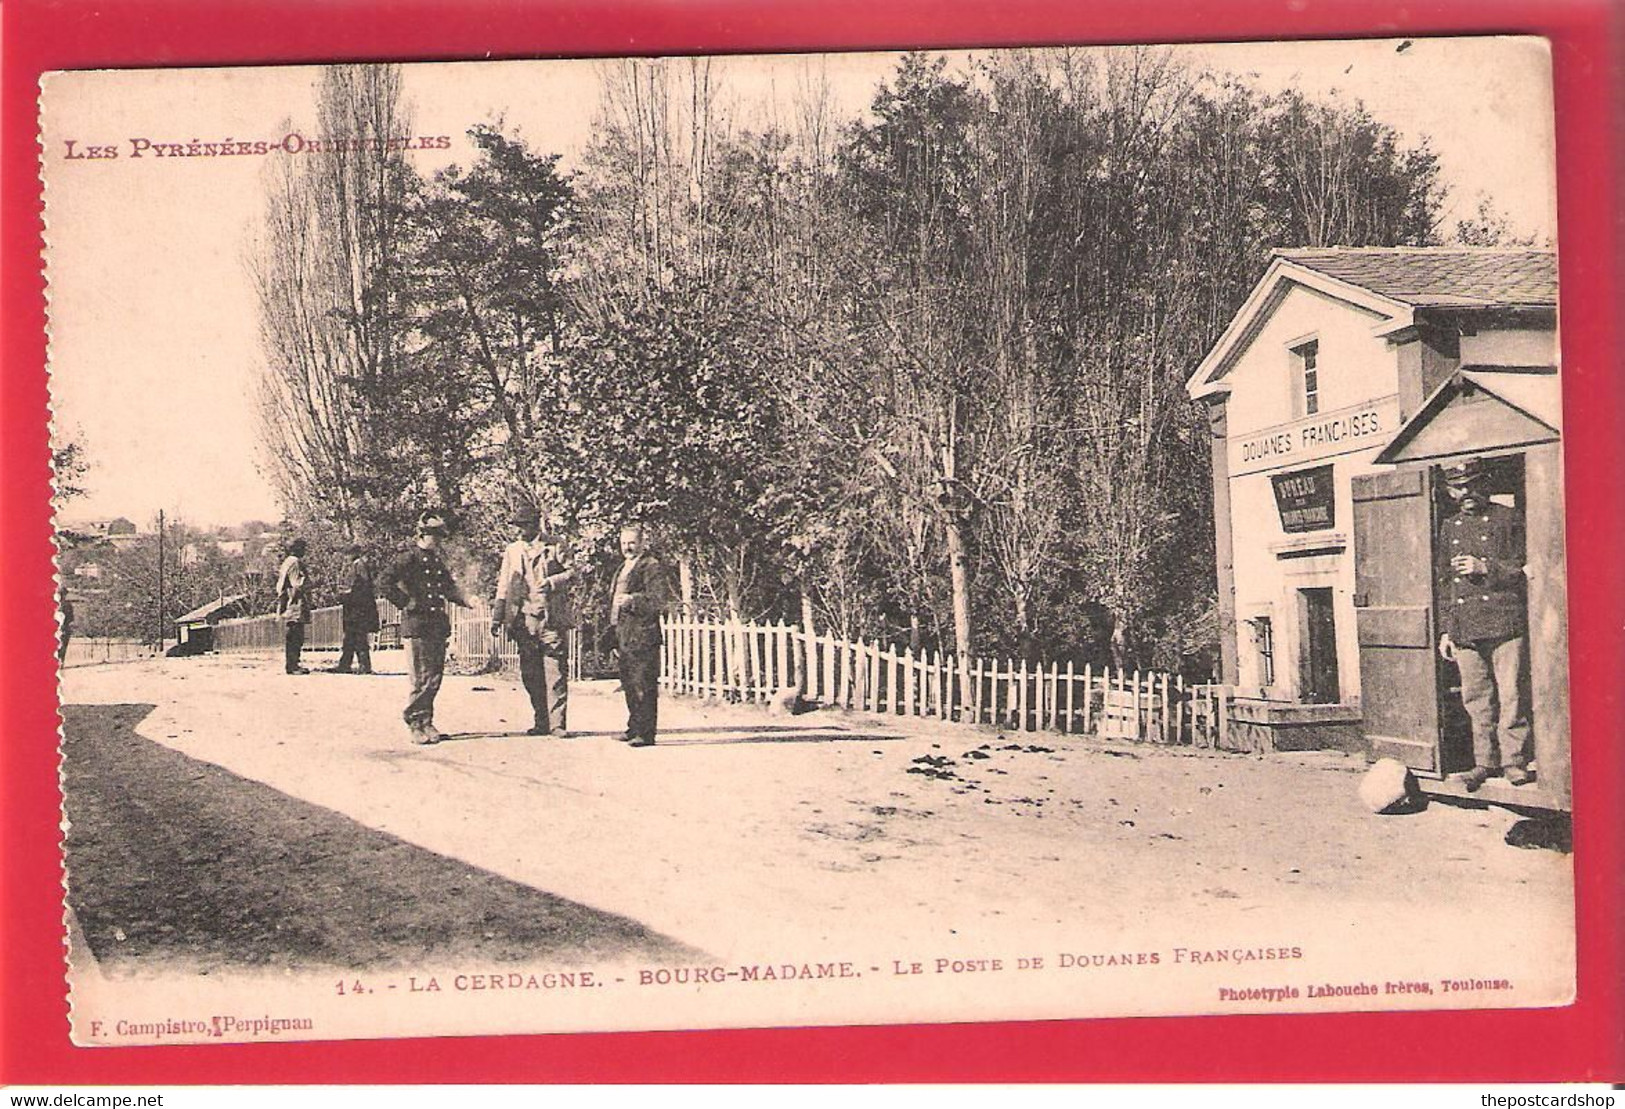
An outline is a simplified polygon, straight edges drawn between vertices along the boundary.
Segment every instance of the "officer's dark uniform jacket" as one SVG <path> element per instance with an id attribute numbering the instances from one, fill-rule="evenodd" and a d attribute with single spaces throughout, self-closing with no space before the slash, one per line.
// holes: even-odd
<path id="1" fill-rule="evenodd" d="M 1457 643 L 1466 644 L 1521 636 L 1526 630 L 1525 540 L 1519 513 L 1505 506 L 1488 501 L 1475 512 L 1459 511 L 1441 524 L 1436 551 L 1436 570 L 1441 608 L 1441 630 Z M 1451 559 L 1459 554 L 1483 558 L 1488 571 L 1481 575 L 1458 575 L 1451 567 Z"/>
<path id="2" fill-rule="evenodd" d="M 381 593 L 401 609 L 403 614 L 401 634 L 403 638 L 448 638 L 450 633 L 450 622 L 446 610 L 447 600 L 462 604 L 466 603 L 439 554 L 421 547 L 415 547 L 394 560 L 385 571 L 381 581 Z"/>

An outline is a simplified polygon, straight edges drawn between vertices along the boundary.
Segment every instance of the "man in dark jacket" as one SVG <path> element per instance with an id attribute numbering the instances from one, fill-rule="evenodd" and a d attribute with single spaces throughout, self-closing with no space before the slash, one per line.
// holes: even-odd
<path id="1" fill-rule="evenodd" d="M 505 630 L 518 650 L 521 678 L 532 705 L 533 722 L 528 735 L 568 735 L 568 631 L 576 624 L 569 587 L 588 571 L 586 563 L 578 559 L 571 567 L 562 562 L 558 531 L 544 522 L 537 508 L 525 504 L 514 511 L 510 521 L 522 535 L 505 548 L 498 576 L 491 626 L 493 637 Z"/>
<path id="2" fill-rule="evenodd" d="M 418 518 L 416 547 L 394 560 L 384 572 L 380 585 L 382 594 L 403 611 L 401 631 L 412 685 L 411 695 L 402 715 L 416 744 L 432 744 L 443 738 L 433 725 L 434 703 L 442 683 L 450 624 L 446 603 L 470 607 L 440 555 L 440 548 L 448 530 L 443 514 L 427 510 Z"/>
<path id="3" fill-rule="evenodd" d="M 377 630 L 379 625 L 372 568 L 361 544 L 351 544 L 345 552 L 349 563 L 344 590 L 341 594 L 343 639 L 340 658 L 331 672 L 350 673 L 354 662 L 360 674 L 372 674 L 369 635 Z"/>
<path id="4" fill-rule="evenodd" d="M 1436 581 L 1441 613 L 1440 655 L 1459 666 L 1462 699 L 1472 724 L 1475 767 L 1458 778 L 1469 792 L 1478 790 L 1490 777 L 1501 773 L 1514 787 L 1534 780 L 1527 766 L 1531 756 L 1531 724 L 1525 682 L 1527 627 L 1525 545 L 1522 523 L 1517 511 L 1489 500 L 1486 469 L 1481 461 L 1473 460 L 1445 469 L 1446 488 L 1459 510 L 1440 524 L 1436 547 Z"/>
<path id="5" fill-rule="evenodd" d="M 670 597 L 667 574 L 661 562 L 648 552 L 644 526 L 634 523 L 622 527 L 620 540 L 624 561 L 613 583 L 609 620 L 614 633 L 623 690 L 628 708 L 628 726 L 624 740 L 637 748 L 655 744 L 659 676 L 662 639 L 660 620 Z"/>
<path id="6" fill-rule="evenodd" d="M 58 601 L 60 617 L 58 655 L 59 664 L 64 663 L 72 632 L 75 615 L 74 605 L 69 595 L 67 586 L 64 582 L 59 588 Z"/>
<path id="7" fill-rule="evenodd" d="M 311 672 L 301 664 L 301 654 L 311 610 L 309 598 L 310 584 L 304 562 L 308 544 L 301 538 L 296 538 L 288 544 L 286 557 L 280 567 L 276 591 L 277 609 L 284 625 L 285 673 L 301 675 Z"/>

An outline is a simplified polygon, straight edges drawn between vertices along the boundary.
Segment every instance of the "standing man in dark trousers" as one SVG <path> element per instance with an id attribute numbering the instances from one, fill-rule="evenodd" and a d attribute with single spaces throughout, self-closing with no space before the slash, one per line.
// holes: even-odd
<path id="1" fill-rule="evenodd" d="M 620 541 L 624 562 L 614 581 L 609 619 L 614 630 L 621 679 L 628 710 L 628 726 L 624 740 L 636 748 L 655 744 L 661 641 L 660 619 L 669 600 L 669 584 L 664 566 L 647 549 L 646 533 L 642 524 L 634 523 L 622 527 Z"/>
<path id="2" fill-rule="evenodd" d="M 301 538 L 296 538 L 288 544 L 288 553 L 279 570 L 277 589 L 277 609 L 284 625 L 285 669 L 286 674 L 309 674 L 309 670 L 301 665 L 300 658 L 305 636 L 305 630 L 310 621 L 309 582 L 303 560 L 307 550 L 307 543 Z"/>
<path id="3" fill-rule="evenodd" d="M 73 628 L 75 613 L 66 583 L 62 583 L 59 588 L 58 599 L 60 618 L 58 656 L 59 664 L 64 663 Z"/>
<path id="4" fill-rule="evenodd" d="M 1517 511 L 1488 499 L 1488 472 L 1480 460 L 1445 468 L 1447 490 L 1459 510 L 1441 523 L 1436 549 L 1437 593 L 1442 610 L 1439 652 L 1444 659 L 1455 662 L 1460 672 L 1462 701 L 1471 720 L 1475 766 L 1458 778 L 1467 791 L 1476 792 L 1490 777 L 1500 774 L 1514 787 L 1530 783 L 1531 725 L 1526 685 L 1527 620 L 1524 528 Z"/>
<path id="5" fill-rule="evenodd" d="M 416 546 L 389 564 L 380 583 L 383 595 L 402 610 L 402 635 L 412 688 L 403 716 L 415 744 L 430 745 L 443 738 L 433 725 L 434 703 L 442 683 L 451 622 L 446 610 L 447 602 L 469 608 L 469 604 L 449 572 L 439 552 L 448 528 L 443 514 L 427 510 L 418 517 Z"/>
<path id="6" fill-rule="evenodd" d="M 373 572 L 362 545 L 353 543 L 345 551 L 349 564 L 345 589 L 341 595 L 343 636 L 341 656 L 331 672 L 350 673 L 354 662 L 360 674 L 372 674 L 369 635 L 379 627 Z"/>
<path id="7" fill-rule="evenodd" d="M 576 624 L 569 594 L 570 585 L 586 573 L 587 565 L 579 561 L 568 567 L 562 561 L 558 531 L 544 523 L 540 511 L 526 504 L 516 509 L 510 520 L 522 536 L 508 545 L 503 554 L 492 613 L 492 636 L 505 629 L 517 648 L 522 681 L 530 700 L 534 722 L 526 734 L 568 736 L 568 631 Z"/>

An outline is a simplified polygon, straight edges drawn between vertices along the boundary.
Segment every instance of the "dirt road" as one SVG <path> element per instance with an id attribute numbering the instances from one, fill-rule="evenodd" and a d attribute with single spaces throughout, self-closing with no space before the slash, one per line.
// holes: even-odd
<path id="1" fill-rule="evenodd" d="M 1225 965 L 1233 952 L 1296 952 L 1294 972 L 1321 983 L 1379 968 L 1387 976 L 1501 975 L 1516 979 L 1519 997 L 1455 998 L 1454 1004 L 1551 1004 L 1564 1000 L 1573 969 L 1572 873 L 1568 856 L 1505 846 L 1513 813 L 1435 804 L 1415 816 L 1373 817 L 1354 795 L 1364 761 L 1336 754 L 1225 755 L 825 712 L 785 719 L 746 707 L 664 698 L 660 745 L 638 750 L 618 742 L 625 706 L 608 683 L 581 683 L 572 694 L 572 739 L 529 738 L 523 691 L 494 677 L 448 678 L 437 719 L 449 741 L 413 747 L 399 718 L 404 676 L 281 675 L 272 660 L 208 657 L 74 669 L 65 676 L 72 905 L 109 978 L 153 969 L 264 968 L 569 961 L 744 967 L 781 959 L 846 959 L 871 978 L 945 960 L 1044 954 L 1047 975 L 993 988 L 973 973 L 912 994 L 897 981 L 785 1001 L 760 992 L 721 1008 L 690 992 L 579 1011 L 469 1008 L 457 1027 L 611 1027 L 870 1019 L 993 1019 L 1101 1012 L 1206 1011 L 1223 987 L 1284 969 Z"/>
<path id="2" fill-rule="evenodd" d="M 1119 927 L 1188 912 L 1281 919 L 1303 911 L 1357 919 L 1374 914 L 1414 914 L 1434 903 L 1487 922 L 1508 917 L 1509 903 L 1560 896 L 1570 878 L 1567 858 L 1502 845 L 1511 814 L 1434 805 L 1419 816 L 1378 818 L 1360 809 L 1353 790 L 1364 764 L 1341 755 L 1199 756 L 1043 734 L 1006 737 L 993 731 L 823 713 L 778 720 L 751 708 L 665 699 L 661 746 L 637 751 L 615 742 L 624 710 L 610 685 L 585 682 L 574 691 L 571 740 L 524 738 L 524 694 L 502 678 L 448 678 L 438 722 L 453 740 L 427 749 L 411 746 L 397 717 L 404 677 L 278 674 L 266 661 L 212 657 L 73 670 L 63 687 L 67 704 L 152 704 L 151 715 L 125 723 L 158 745 L 436 854 L 615 915 L 719 956 L 766 933 L 792 943 L 884 926 L 900 942 L 936 940 L 993 926 Z M 118 767 L 118 758 L 80 767 L 70 746 L 70 785 Z M 165 813 L 158 820 L 188 820 L 191 803 Z"/>

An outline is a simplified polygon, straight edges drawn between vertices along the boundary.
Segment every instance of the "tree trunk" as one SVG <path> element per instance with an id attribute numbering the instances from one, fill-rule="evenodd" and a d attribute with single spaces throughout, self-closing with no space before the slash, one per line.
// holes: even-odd
<path id="1" fill-rule="evenodd" d="M 803 699 L 812 699 L 816 694 L 811 675 L 814 656 L 814 638 L 816 634 L 813 599 L 810 591 L 804 583 L 800 592 L 801 603 L 801 616 L 805 637 L 800 661 L 798 686 Z"/>
<path id="2" fill-rule="evenodd" d="M 944 529 L 949 558 L 956 642 L 962 673 L 968 670 L 973 650 L 973 634 L 970 592 L 970 576 L 962 522 L 955 516 L 951 515 L 945 520 Z"/>
<path id="3" fill-rule="evenodd" d="M 678 568 L 681 611 L 684 619 L 693 619 L 695 612 L 695 591 L 692 562 L 689 557 L 685 556 L 678 559 Z"/>
<path id="4" fill-rule="evenodd" d="M 747 685 L 747 665 L 745 655 L 745 637 L 740 628 L 744 620 L 741 576 L 731 563 L 724 571 L 724 589 L 730 630 L 727 636 L 729 671 L 730 681 L 734 689 L 740 693 L 742 699 L 749 700 L 749 691 Z"/>

